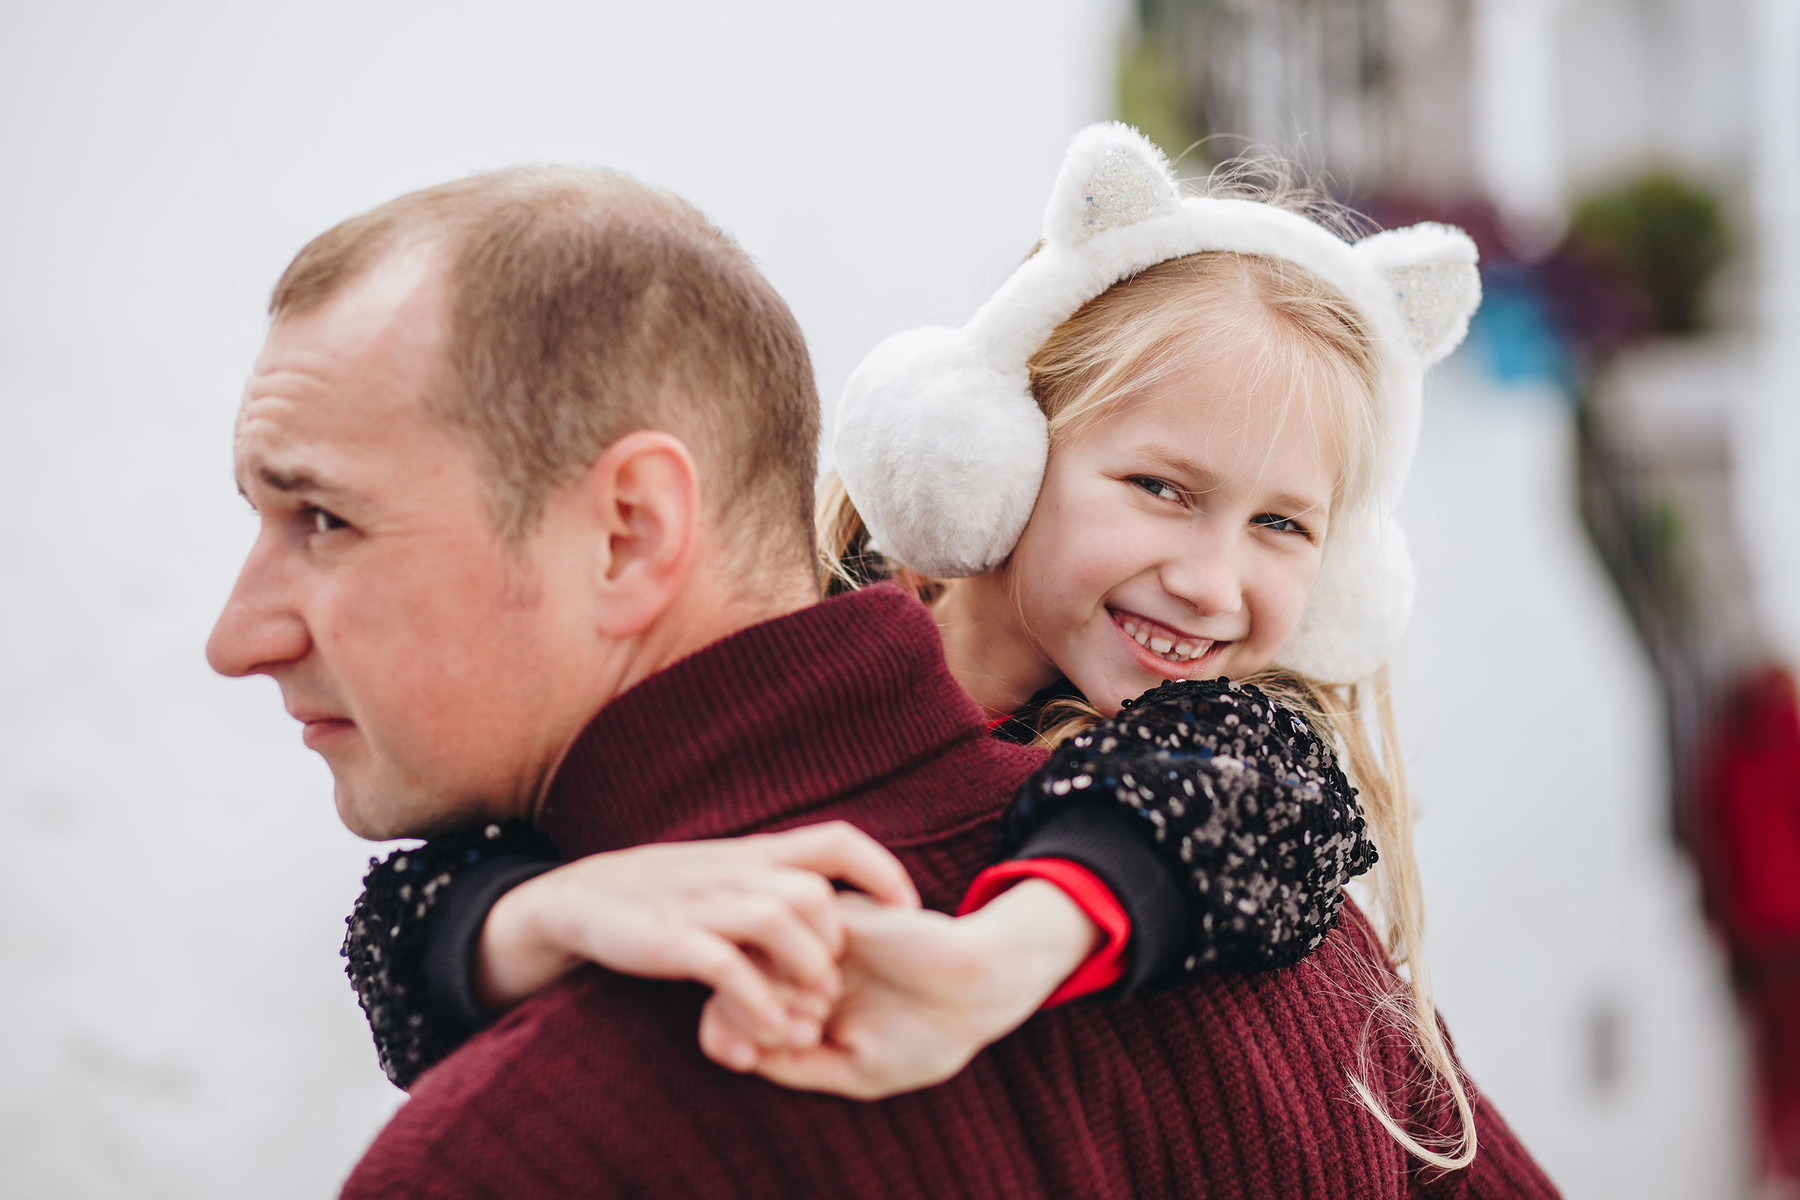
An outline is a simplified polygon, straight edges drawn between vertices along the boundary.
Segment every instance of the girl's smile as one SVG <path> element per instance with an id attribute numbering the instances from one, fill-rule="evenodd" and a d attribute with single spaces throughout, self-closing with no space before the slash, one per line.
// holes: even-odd
<path id="1" fill-rule="evenodd" d="M 1201 677 L 1193 673 L 1209 658 L 1230 645 L 1229 641 L 1192 635 L 1151 620 L 1139 614 L 1109 608 L 1108 612 L 1120 632 L 1146 653 L 1146 660 L 1151 670 L 1160 669 L 1158 664 L 1166 664 L 1177 669 L 1178 673 L 1168 678 Z"/>

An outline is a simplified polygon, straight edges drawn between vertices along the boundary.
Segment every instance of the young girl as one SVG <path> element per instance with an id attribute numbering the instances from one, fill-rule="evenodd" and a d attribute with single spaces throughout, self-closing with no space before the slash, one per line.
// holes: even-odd
<path id="1" fill-rule="evenodd" d="M 921 591 L 938 615 L 952 672 L 998 722 L 1038 724 L 1047 740 L 1093 726 L 1063 748 L 1008 813 L 1009 845 L 1032 859 L 1085 865 L 1085 879 L 1038 868 L 1064 890 L 1031 880 L 957 925 L 999 928 L 987 982 L 1021 981 L 1006 1000 L 966 987 L 977 1020 L 926 1016 L 921 1042 L 956 1036 L 974 1044 L 946 1054 L 879 1053 L 852 1023 L 900 985 L 879 969 L 858 972 L 818 1047 L 816 1019 L 784 1048 L 719 993 L 708 1009 L 708 1052 L 788 1084 L 869 1096 L 934 1081 L 1022 1019 L 1093 950 L 1095 936 L 1062 941 L 1054 971 L 1044 971 L 1030 930 L 1066 928 L 1071 901 L 1111 930 L 1112 971 L 1083 969 L 1085 987 L 1118 976 L 1124 930 L 1104 892 L 1128 911 L 1133 985 L 1219 966 L 1282 966 L 1314 948 L 1336 917 L 1342 883 L 1373 860 L 1332 751 L 1345 757 L 1382 854 L 1376 890 L 1394 958 L 1411 968 L 1400 1013 L 1422 1063 L 1454 1105 L 1456 1131 L 1443 1143 L 1421 1141 L 1364 1078 L 1351 1081 L 1360 1099 L 1413 1155 L 1444 1167 L 1465 1167 L 1476 1155 L 1476 1117 L 1436 1019 L 1420 944 L 1420 907 L 1406 798 L 1381 666 L 1406 622 L 1411 583 L 1403 543 L 1389 519 L 1415 440 L 1423 367 L 1454 348 L 1479 297 L 1472 245 L 1457 232 L 1427 226 L 1348 243 L 1277 204 L 1230 198 L 1181 199 L 1162 156 L 1128 128 L 1097 125 L 1075 138 L 1052 198 L 1040 248 L 962 330 L 921 330 L 884 342 L 853 376 L 839 414 L 835 450 L 843 487 L 827 496 L 826 538 L 849 574 L 890 573 Z M 456 931 L 376 949 L 448 960 L 446 992 L 478 937 L 491 1000 L 515 1000 L 583 956 L 636 973 L 672 974 L 596 948 L 592 929 L 620 921 L 619 890 L 601 855 L 507 891 L 479 933 L 493 898 L 541 866 L 499 857 L 487 883 L 459 891 Z M 855 954 L 918 964 L 895 923 L 849 909 Z M 367 931 L 389 929 L 377 868 L 351 948 L 368 961 Z M 1324 740 L 1250 686 L 1192 685 L 1144 693 L 1164 680 L 1221 677 L 1257 684 L 1314 723 Z M 778 939 L 743 935 L 773 977 L 788 965 Z M 815 1013 L 837 996 L 835 979 L 815 998 L 788 988 L 789 1011 Z M 976 903 L 1031 868 L 1000 867 L 971 889 Z M 365 971 L 362 989 L 373 1019 L 394 988 Z M 481 856 L 486 832 L 470 844 L 444 843 L 433 861 Z M 1372 694 L 1381 752 L 1372 749 L 1364 703 Z M 575 875 L 593 877 L 586 901 L 570 905 Z M 953 1010 L 957 987 L 934 996 Z"/>

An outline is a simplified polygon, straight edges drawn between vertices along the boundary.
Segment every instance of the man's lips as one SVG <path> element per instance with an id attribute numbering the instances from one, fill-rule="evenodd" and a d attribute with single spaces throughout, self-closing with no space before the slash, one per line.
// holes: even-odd
<path id="1" fill-rule="evenodd" d="M 320 744 L 355 728 L 354 722 L 345 718 L 306 714 L 296 714 L 296 719 L 303 723 L 303 741 L 310 748 L 317 749 Z"/>

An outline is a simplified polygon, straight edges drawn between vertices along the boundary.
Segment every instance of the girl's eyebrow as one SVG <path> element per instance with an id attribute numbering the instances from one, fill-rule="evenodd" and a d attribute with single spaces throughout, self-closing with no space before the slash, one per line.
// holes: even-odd
<path id="1" fill-rule="evenodd" d="M 1151 443 L 1136 447 L 1136 454 L 1149 459 L 1196 486 L 1191 490 L 1202 495 L 1221 486 L 1224 481 L 1220 475 L 1164 445 Z M 1315 511 L 1324 511 L 1329 507 L 1326 500 L 1289 492 L 1280 492 L 1268 497 L 1269 503 L 1294 515 Z"/>
<path id="2" fill-rule="evenodd" d="M 1147 443 L 1134 448 L 1134 455 L 1148 459 L 1175 474 L 1183 476 L 1185 480 L 1199 485 L 1195 490 L 1200 492 L 1209 491 L 1220 486 L 1223 480 L 1217 473 L 1159 443 Z"/>

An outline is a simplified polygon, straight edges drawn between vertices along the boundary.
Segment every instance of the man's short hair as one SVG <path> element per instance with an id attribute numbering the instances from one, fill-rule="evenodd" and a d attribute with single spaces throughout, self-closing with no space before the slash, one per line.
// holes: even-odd
<path id="1" fill-rule="evenodd" d="M 278 280 L 269 309 L 275 319 L 318 306 L 388 255 L 413 246 L 432 246 L 446 255 L 451 299 L 450 377 L 436 404 L 442 416 L 469 435 L 488 477 L 495 527 L 514 545 L 534 528 L 552 494 L 578 477 L 614 440 L 637 429 L 660 429 L 683 439 L 699 461 L 706 504 L 726 528 L 770 534 L 800 562 L 812 562 L 812 514 L 819 420 L 816 386 L 802 334 L 788 307 L 739 248 L 688 203 L 615 172 L 565 168 L 521 168 L 480 175 L 404 195 L 333 227 L 303 248 Z M 766 540 L 748 539 L 763 560 L 775 549 Z"/>

